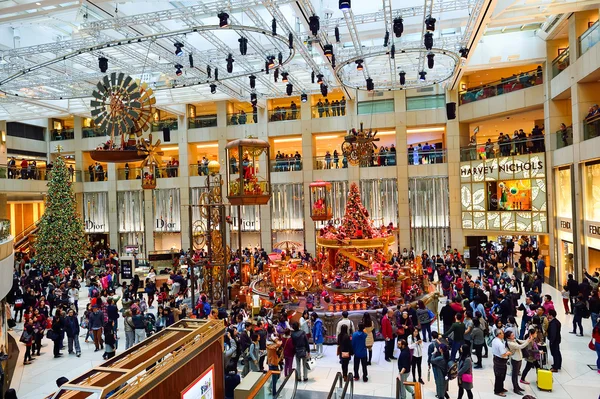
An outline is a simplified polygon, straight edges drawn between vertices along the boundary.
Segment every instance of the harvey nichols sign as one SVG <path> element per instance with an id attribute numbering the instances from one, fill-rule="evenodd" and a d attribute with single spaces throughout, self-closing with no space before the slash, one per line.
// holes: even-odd
<path id="1" fill-rule="evenodd" d="M 461 177 L 476 176 L 482 176 L 494 174 L 499 172 L 508 173 L 517 173 L 527 171 L 544 171 L 544 164 L 542 160 L 532 160 L 534 161 L 522 162 L 507 162 L 503 164 L 493 165 L 486 166 L 483 162 L 475 166 L 461 166 Z"/>

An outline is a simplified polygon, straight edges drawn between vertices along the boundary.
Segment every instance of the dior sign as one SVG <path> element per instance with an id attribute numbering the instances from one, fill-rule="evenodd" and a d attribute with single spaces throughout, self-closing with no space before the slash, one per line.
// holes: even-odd
<path id="1" fill-rule="evenodd" d="M 105 230 L 105 225 L 100 223 L 97 223 L 91 220 L 85 220 L 85 231 L 88 232 L 104 232 Z"/>

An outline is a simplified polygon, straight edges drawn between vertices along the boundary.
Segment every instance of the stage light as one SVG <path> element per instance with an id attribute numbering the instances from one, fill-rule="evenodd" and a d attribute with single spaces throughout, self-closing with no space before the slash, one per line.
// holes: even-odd
<path id="1" fill-rule="evenodd" d="M 388 46 L 389 42 L 389 38 L 390 34 L 389 31 L 386 31 L 384 38 L 384 41 L 383 46 L 386 47 Z"/>
<path id="2" fill-rule="evenodd" d="M 432 32 L 435 31 L 435 27 L 436 19 L 431 17 L 431 15 L 428 15 L 425 20 L 426 29 L 428 32 Z"/>
<path id="3" fill-rule="evenodd" d="M 334 33 L 336 40 L 337 43 L 340 43 L 340 33 L 339 28 L 337 25 L 334 30 Z"/>
<path id="4" fill-rule="evenodd" d="M 104 57 L 99 57 L 98 60 L 99 64 L 99 68 L 102 73 L 106 73 L 108 69 L 108 59 Z"/>
<path id="5" fill-rule="evenodd" d="M 294 39 L 293 33 L 290 32 L 288 36 L 288 46 L 290 50 L 293 49 L 293 45 Z"/>
<path id="6" fill-rule="evenodd" d="M 179 42 L 175 42 L 174 45 L 175 49 L 176 47 L 175 54 L 175 55 L 179 56 L 183 56 L 184 53 L 182 48 L 185 46 L 183 44 Z"/>
<path id="7" fill-rule="evenodd" d="M 420 71 L 419 74 L 419 80 L 423 82 L 427 80 L 426 79 L 427 72 L 423 71 Z"/>
<path id="8" fill-rule="evenodd" d="M 267 62 L 268 68 L 273 68 L 275 66 L 275 62 L 274 61 L 275 57 L 271 56 L 268 56 L 267 58 Z"/>
<path id="9" fill-rule="evenodd" d="M 208 78 L 211 78 L 211 68 L 208 64 L 206 68 L 206 73 Z"/>
<path id="10" fill-rule="evenodd" d="M 301 98 L 301 102 L 305 103 L 306 101 L 307 103 L 307 94 L 303 93 L 302 93 L 300 97 Z"/>
<path id="11" fill-rule="evenodd" d="M 430 52 L 430 53 L 427 54 L 427 64 L 429 69 L 432 69 L 434 66 L 434 60 L 435 54 Z"/>
<path id="12" fill-rule="evenodd" d="M 319 84 L 323 84 L 323 76 L 322 74 L 318 74 L 317 77 L 317 83 Z"/>
<path id="13" fill-rule="evenodd" d="M 274 71 L 274 82 L 277 82 L 279 77 L 279 68 L 276 68 Z"/>
<path id="14" fill-rule="evenodd" d="M 217 82 L 219 79 L 218 75 L 219 69 L 217 68 L 215 68 L 214 73 L 214 77 Z"/>
<path id="15" fill-rule="evenodd" d="M 320 85 L 321 95 L 322 93 L 323 97 L 327 97 L 328 92 L 328 88 L 327 85 L 323 84 L 322 84 Z"/>
<path id="16" fill-rule="evenodd" d="M 340 10 L 349 9 L 351 8 L 351 0 L 339 0 L 339 8 Z"/>
<path id="17" fill-rule="evenodd" d="M 314 84 L 315 82 L 315 73 L 313 70 L 311 73 L 311 83 Z"/>
<path id="18" fill-rule="evenodd" d="M 283 72 L 282 75 L 282 81 L 283 83 L 287 83 L 288 81 L 288 75 L 290 75 L 286 72 Z"/>
<path id="19" fill-rule="evenodd" d="M 247 53 L 247 47 L 248 39 L 244 37 L 240 37 L 238 40 L 239 44 L 239 48 L 241 55 L 246 55 Z"/>
<path id="20" fill-rule="evenodd" d="M 334 53 L 331 58 L 331 62 L 332 68 L 334 68 L 335 70 L 336 64 L 336 58 Z"/>
<path id="21" fill-rule="evenodd" d="M 320 28 L 319 16 L 313 15 L 309 17 L 309 25 L 312 35 L 315 36 L 317 35 Z"/>
<path id="22" fill-rule="evenodd" d="M 289 83 L 286 86 L 286 94 L 289 96 L 291 96 L 293 92 L 293 84 Z"/>
<path id="23" fill-rule="evenodd" d="M 402 71 L 399 73 L 400 79 L 400 83 L 402 86 L 405 85 L 406 81 L 405 75 L 406 77 L 406 72 Z"/>
<path id="24" fill-rule="evenodd" d="M 277 23 L 275 18 L 273 18 L 272 21 L 272 35 L 274 36 L 278 33 L 276 32 L 277 30 Z"/>
<path id="25" fill-rule="evenodd" d="M 393 59 L 395 58 L 395 46 L 396 45 L 392 44 L 390 54 L 390 58 Z"/>
<path id="26" fill-rule="evenodd" d="M 174 66 L 176 70 L 176 72 L 175 72 L 177 76 L 181 76 L 182 74 L 182 70 L 183 66 L 179 64 L 177 64 Z"/>
<path id="27" fill-rule="evenodd" d="M 221 28 L 226 27 L 228 26 L 228 22 L 229 14 L 225 13 L 226 12 L 222 12 L 217 15 L 217 16 L 219 19 L 219 25 Z"/>
<path id="28" fill-rule="evenodd" d="M 256 105 L 257 103 L 257 97 L 256 93 L 251 93 L 250 98 L 251 100 L 251 104 Z"/>
<path id="29" fill-rule="evenodd" d="M 433 47 L 433 34 L 429 32 L 426 32 L 424 36 L 424 43 L 425 47 L 427 50 L 431 50 Z"/>
<path id="30" fill-rule="evenodd" d="M 210 86 L 211 94 L 215 94 L 217 89 L 217 88 L 216 84 L 211 84 Z"/>
<path id="31" fill-rule="evenodd" d="M 278 64 L 281 65 L 283 64 L 283 56 L 281 52 L 279 52 L 278 55 L 277 60 L 278 58 Z"/>
<path id="32" fill-rule="evenodd" d="M 324 55 L 330 59 L 332 59 L 331 58 L 333 54 L 333 45 L 329 44 L 327 44 L 323 46 L 324 51 Z"/>
<path id="33" fill-rule="evenodd" d="M 265 74 L 269 74 L 269 61 L 268 58 L 265 62 Z"/>
<path id="34" fill-rule="evenodd" d="M 356 68 L 358 71 L 362 71 L 364 69 L 363 64 L 364 61 L 362 60 L 357 60 L 356 62 L 355 60 L 356 66 Z"/>
<path id="35" fill-rule="evenodd" d="M 366 85 L 367 91 L 373 91 L 374 89 L 374 84 L 372 78 L 367 78 L 366 81 Z"/>
<path id="36" fill-rule="evenodd" d="M 188 59 L 189 59 L 189 64 L 190 68 L 194 68 L 194 61 L 193 56 L 190 52 Z"/>
<path id="37" fill-rule="evenodd" d="M 252 75 L 250 77 L 249 75 L 250 84 L 250 88 L 253 89 L 255 88 L 256 82 L 256 76 Z"/>
<path id="38" fill-rule="evenodd" d="M 467 60 L 469 53 L 469 49 L 463 47 L 463 48 L 460 49 L 459 52 L 461 59 L 463 62 Z"/>
<path id="39" fill-rule="evenodd" d="M 227 63 L 227 71 L 228 73 L 232 73 L 233 69 L 233 65 L 234 61 L 232 54 L 230 53 L 226 59 Z"/>
<path id="40" fill-rule="evenodd" d="M 398 17 L 393 20 L 393 31 L 395 35 L 397 38 L 401 37 L 402 34 L 404 29 L 403 23 L 403 19 L 400 17 Z"/>

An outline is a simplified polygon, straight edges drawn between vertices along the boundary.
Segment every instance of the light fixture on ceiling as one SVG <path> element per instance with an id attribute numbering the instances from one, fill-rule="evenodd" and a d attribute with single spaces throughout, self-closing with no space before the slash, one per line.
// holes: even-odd
<path id="1" fill-rule="evenodd" d="M 283 83 L 287 83 L 288 81 L 288 75 L 290 75 L 286 72 L 283 72 L 282 75 L 282 81 Z"/>
<path id="2" fill-rule="evenodd" d="M 267 59 L 267 68 L 273 68 L 275 66 L 275 62 L 274 61 L 275 57 L 273 56 L 268 56 Z"/>
<path id="3" fill-rule="evenodd" d="M 174 66 L 176 70 L 175 72 L 177 76 L 181 76 L 183 72 L 182 71 L 183 66 L 181 64 L 177 64 Z"/>
<path id="4" fill-rule="evenodd" d="M 219 19 L 219 25 L 222 29 L 223 28 L 228 26 L 228 22 L 229 14 L 228 14 L 224 12 L 220 12 L 217 16 Z"/>
<path id="5" fill-rule="evenodd" d="M 334 53 L 331 58 L 331 64 L 332 68 L 336 69 L 336 58 Z"/>
<path id="6" fill-rule="evenodd" d="M 279 74 L 279 68 L 276 68 L 274 71 L 274 82 L 278 82 Z"/>
<path id="7" fill-rule="evenodd" d="M 426 81 L 426 77 L 427 73 L 426 71 L 420 71 L 419 74 L 419 80 L 423 82 Z"/>
<path id="8" fill-rule="evenodd" d="M 317 77 L 317 84 L 318 84 L 322 85 L 323 83 L 323 76 L 322 74 L 318 74 Z"/>
<path id="9" fill-rule="evenodd" d="M 175 55 L 179 56 L 183 56 L 184 52 L 183 50 L 184 44 L 183 44 L 179 42 L 175 42 L 174 45 L 175 49 L 176 47 L 175 54 Z"/>
<path id="10" fill-rule="evenodd" d="M 357 71 L 362 71 L 364 69 L 363 62 L 365 61 L 361 60 L 357 60 L 356 62 L 355 60 L 356 66 Z"/>
<path id="11" fill-rule="evenodd" d="M 429 69 L 433 69 L 434 65 L 434 60 L 435 54 L 431 52 L 430 51 L 427 55 L 427 64 Z"/>
<path id="12" fill-rule="evenodd" d="M 384 37 L 384 41 L 383 46 L 386 47 L 388 46 L 389 42 L 389 37 L 390 35 L 389 31 L 386 31 Z"/>
<path id="13" fill-rule="evenodd" d="M 211 71 L 212 73 L 210 65 L 207 65 L 206 69 L 206 73 L 208 78 L 211 78 Z"/>
<path id="14" fill-rule="evenodd" d="M 272 141 L 275 143 L 280 143 L 297 142 L 301 142 L 302 140 L 301 136 L 296 138 L 276 139 Z"/>
<path id="15" fill-rule="evenodd" d="M 435 27 L 436 19 L 431 16 L 432 15 L 427 15 L 427 16 L 424 22 L 426 26 L 426 30 L 429 32 L 431 32 L 435 31 Z"/>
<path id="16" fill-rule="evenodd" d="M 393 59 L 395 58 L 395 44 L 392 44 L 390 52 L 390 58 Z"/>
<path id="17" fill-rule="evenodd" d="M 314 84 L 315 82 L 315 73 L 313 70 L 311 73 L 311 83 Z"/>
<path id="18" fill-rule="evenodd" d="M 239 44 L 239 48 L 241 56 L 242 55 L 246 55 L 247 53 L 247 47 L 248 39 L 244 37 L 240 37 L 238 40 Z"/>
<path id="19" fill-rule="evenodd" d="M 251 103 L 252 105 L 256 105 L 257 103 L 257 94 L 255 93 L 251 93 L 250 98 Z"/>
<path id="20" fill-rule="evenodd" d="M 351 0 L 339 0 L 339 9 L 341 10 L 350 9 L 351 7 Z"/>
<path id="21" fill-rule="evenodd" d="M 211 94 L 215 94 L 217 89 L 217 88 L 216 84 L 210 84 L 210 86 Z"/>
<path id="22" fill-rule="evenodd" d="M 460 48 L 459 53 L 462 61 L 464 62 L 467 60 L 469 53 L 469 49 L 464 47 L 462 48 Z"/>
<path id="23" fill-rule="evenodd" d="M 190 52 L 188 59 L 189 59 L 189 64 L 190 68 L 194 68 L 194 61 L 193 56 Z"/>
<path id="24" fill-rule="evenodd" d="M 108 69 L 108 59 L 104 57 L 100 57 L 98 58 L 99 64 L 99 68 L 102 73 L 106 73 Z"/>
<path id="25" fill-rule="evenodd" d="M 272 35 L 275 36 L 277 35 L 277 22 L 275 18 L 273 18 L 272 21 Z"/>
<path id="26" fill-rule="evenodd" d="M 324 84 L 321 84 L 320 86 L 321 94 L 324 96 L 322 97 L 327 97 L 328 93 L 328 86 Z"/>
<path id="27" fill-rule="evenodd" d="M 334 30 L 335 40 L 336 38 L 336 43 L 340 43 L 340 33 L 339 28 L 337 25 Z"/>
<path id="28" fill-rule="evenodd" d="M 424 36 L 424 43 L 425 47 L 427 50 L 431 50 L 433 47 L 433 35 L 431 32 L 427 32 Z"/>
<path id="29" fill-rule="evenodd" d="M 407 133 L 415 133 L 434 132 L 445 131 L 445 128 L 443 127 L 431 127 L 429 128 L 417 128 L 407 129 Z"/>
<path id="30" fill-rule="evenodd" d="M 315 140 L 327 140 L 339 138 L 341 137 L 338 135 L 316 135 L 315 138 Z"/>
<path id="31" fill-rule="evenodd" d="M 309 25 L 312 35 L 315 36 L 317 35 L 320 28 L 320 24 L 319 20 L 320 20 L 318 16 L 314 15 L 313 15 L 309 17 Z"/>
<path id="32" fill-rule="evenodd" d="M 323 46 L 324 54 L 327 58 L 331 59 L 331 58 L 333 55 L 333 45 L 329 44 L 327 44 Z"/>
<path id="33" fill-rule="evenodd" d="M 215 68 L 214 73 L 214 78 L 217 82 L 219 79 L 219 69 L 217 68 Z"/>
<path id="34" fill-rule="evenodd" d="M 393 20 L 393 30 L 394 34 L 397 38 L 401 37 L 402 34 L 404 29 L 402 17 L 398 17 Z"/>
<path id="35" fill-rule="evenodd" d="M 283 56 L 281 52 L 279 52 L 277 57 L 278 61 L 278 64 L 281 65 L 283 64 Z"/>
<path id="36" fill-rule="evenodd" d="M 303 101 L 303 103 L 307 102 L 307 94 L 303 93 L 302 93 L 300 97 L 302 103 Z"/>
<path id="37" fill-rule="evenodd" d="M 233 66 L 234 60 L 232 54 L 230 53 L 226 59 L 227 65 L 227 71 L 228 73 L 232 73 L 233 71 Z"/>
<path id="38" fill-rule="evenodd" d="M 286 94 L 289 96 L 291 96 L 293 92 L 293 84 L 289 83 L 286 86 Z"/>
<path id="39" fill-rule="evenodd" d="M 366 79 L 366 85 L 367 91 L 373 91 L 374 89 L 374 84 L 372 78 L 370 78 L 370 77 Z"/>
<path id="40" fill-rule="evenodd" d="M 294 36 L 293 33 L 290 32 L 288 36 L 288 46 L 290 50 L 293 49 Z"/>
<path id="41" fill-rule="evenodd" d="M 406 72 L 402 71 L 399 74 L 400 79 L 400 83 L 401 85 L 405 85 L 406 81 Z"/>
<path id="42" fill-rule="evenodd" d="M 195 147 L 199 149 L 208 148 L 218 148 L 218 143 L 214 143 L 210 144 L 206 143 L 208 144 L 200 144 Z"/>
<path id="43" fill-rule="evenodd" d="M 249 75 L 250 84 L 250 88 L 253 89 L 255 88 L 256 84 L 256 76 L 252 75 L 250 77 Z"/>

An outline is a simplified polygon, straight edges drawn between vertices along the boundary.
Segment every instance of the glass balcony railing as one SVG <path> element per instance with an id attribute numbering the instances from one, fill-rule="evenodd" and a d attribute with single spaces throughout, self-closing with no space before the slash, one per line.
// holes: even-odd
<path id="1" fill-rule="evenodd" d="M 446 150 L 429 150 L 425 151 L 414 150 L 408 152 L 408 164 L 411 165 L 441 164 L 446 162 Z"/>
<path id="2" fill-rule="evenodd" d="M 271 172 L 299 171 L 302 170 L 302 159 L 290 158 L 286 158 L 284 159 L 272 159 L 270 163 L 271 167 Z"/>
<path id="3" fill-rule="evenodd" d="M 570 65 L 570 59 L 569 48 L 566 48 L 561 54 L 552 61 L 552 76 L 555 77 L 557 76 Z"/>
<path id="4" fill-rule="evenodd" d="M 217 114 L 211 115 L 200 115 L 193 118 L 188 118 L 188 128 L 191 129 L 204 128 L 213 127 L 217 127 Z"/>
<path id="5" fill-rule="evenodd" d="M 348 162 L 346 158 L 342 155 L 338 156 L 338 158 L 334 158 L 332 154 L 331 156 L 320 156 L 314 157 L 314 170 L 335 169 L 348 168 Z"/>
<path id="6" fill-rule="evenodd" d="M 482 144 L 476 144 L 461 148 L 461 161 L 470 161 L 480 159 L 486 159 L 497 158 L 506 156 L 530 154 L 533 153 L 545 152 L 544 136 L 539 136 L 537 137 L 529 137 L 525 139 L 510 140 L 501 142 L 490 142 Z"/>
<path id="7" fill-rule="evenodd" d="M 208 164 L 203 164 L 201 161 L 200 164 L 196 163 L 197 164 L 190 164 L 189 167 L 189 175 L 192 176 L 205 176 L 209 175 Z"/>
<path id="8" fill-rule="evenodd" d="M 72 128 L 68 129 L 60 129 L 62 130 L 55 129 L 51 130 L 51 140 L 53 141 L 70 140 L 74 139 L 74 130 L 75 129 Z"/>
<path id="9" fill-rule="evenodd" d="M 285 121 L 292 120 L 296 120 L 300 119 L 300 110 L 296 108 L 297 109 L 289 108 L 278 108 L 280 109 L 269 110 L 268 113 L 269 122 Z"/>
<path id="10" fill-rule="evenodd" d="M 177 130 L 178 128 L 178 122 L 177 118 L 168 118 L 170 119 L 166 119 L 156 122 L 152 122 L 151 127 L 151 132 L 161 132 L 164 128 L 168 128 L 172 131 Z"/>
<path id="11" fill-rule="evenodd" d="M 390 166 L 394 166 L 397 164 L 396 159 L 396 153 L 390 153 L 382 154 L 374 153 L 370 159 L 363 161 L 359 162 L 359 167 L 369 167 Z"/>
<path id="12" fill-rule="evenodd" d="M 344 116 L 346 115 L 346 103 L 334 106 L 330 103 L 324 103 L 321 105 L 318 104 L 311 107 L 311 115 L 312 119 L 331 117 Z"/>
<path id="13" fill-rule="evenodd" d="M 541 68 L 538 69 L 522 73 L 509 78 L 504 78 L 500 80 L 488 83 L 484 85 L 468 89 L 467 91 L 460 93 L 460 105 L 465 104 L 489 98 L 539 85 L 543 83 L 543 76 Z"/>
<path id="14" fill-rule="evenodd" d="M 252 124 L 257 123 L 257 119 L 253 119 L 258 116 L 252 113 L 238 112 L 231 114 L 227 114 L 227 126 L 237 125 L 241 125 Z"/>
<path id="15" fill-rule="evenodd" d="M 103 137 L 107 135 L 105 131 L 101 130 L 100 127 L 83 127 L 82 130 L 82 137 L 84 138 Z"/>
<path id="16" fill-rule="evenodd" d="M 579 54 L 580 56 L 587 52 L 593 46 L 600 41 L 600 34 L 599 21 L 596 21 L 593 25 L 584 32 L 579 38 Z"/>
<path id="17" fill-rule="evenodd" d="M 31 167 L 23 168 L 19 166 L 14 166 L 0 165 L 0 179 L 4 179 L 33 180 L 38 180 L 42 181 L 50 179 L 51 168 L 49 171 L 46 167 Z M 70 174 L 72 182 L 81 182 L 82 180 L 81 171 L 73 170 L 69 172 Z"/>
<path id="18" fill-rule="evenodd" d="M 143 171 L 142 168 L 135 167 L 132 167 L 128 168 L 123 168 L 117 169 L 117 180 L 132 180 L 141 179 L 143 175 Z"/>
<path id="19" fill-rule="evenodd" d="M 556 149 L 564 148 L 573 144 L 573 136 L 572 125 L 564 129 L 556 131 L 554 134 L 555 138 L 553 140 L 556 146 L 555 150 Z"/>
<path id="20" fill-rule="evenodd" d="M 108 179 L 108 174 L 106 170 L 99 170 L 91 169 L 93 170 L 89 170 L 85 173 L 83 173 L 84 181 L 85 182 L 96 182 L 107 181 Z"/>
<path id="21" fill-rule="evenodd" d="M 600 114 L 585 119 L 583 123 L 584 125 L 584 139 L 586 140 L 598 137 L 600 136 Z"/>

